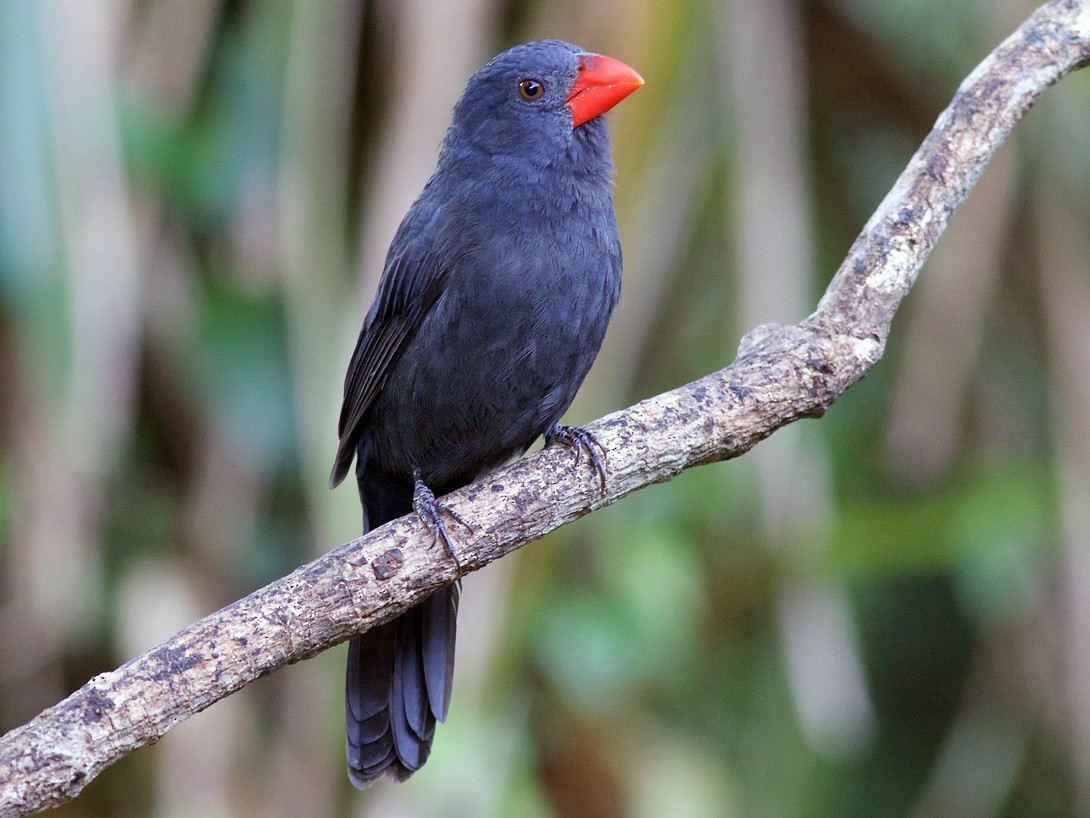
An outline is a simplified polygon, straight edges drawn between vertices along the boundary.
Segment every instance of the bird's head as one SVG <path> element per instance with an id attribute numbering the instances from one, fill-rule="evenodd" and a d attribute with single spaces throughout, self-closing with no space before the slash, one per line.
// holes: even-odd
<path id="1" fill-rule="evenodd" d="M 470 79 L 455 109 L 448 143 L 464 141 L 494 156 L 549 162 L 567 151 L 579 131 L 605 133 L 604 123 L 598 117 L 645 83 L 633 69 L 616 59 L 584 51 L 572 44 L 556 40 L 543 40 L 517 46 L 497 56 Z"/>

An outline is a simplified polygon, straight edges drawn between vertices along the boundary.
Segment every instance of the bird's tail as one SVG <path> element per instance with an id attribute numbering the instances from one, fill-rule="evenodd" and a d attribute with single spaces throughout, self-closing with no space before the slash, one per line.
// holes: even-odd
<path id="1" fill-rule="evenodd" d="M 350 639 L 346 680 L 346 727 L 348 774 L 354 786 L 366 788 L 384 773 L 403 781 L 424 764 L 430 752 L 436 723 L 444 721 L 450 703 L 460 583 L 437 590 L 432 596 L 391 621 Z"/>

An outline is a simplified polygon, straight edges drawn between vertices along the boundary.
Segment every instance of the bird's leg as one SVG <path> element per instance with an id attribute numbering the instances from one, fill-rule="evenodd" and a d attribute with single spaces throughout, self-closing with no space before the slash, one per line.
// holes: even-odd
<path id="1" fill-rule="evenodd" d="M 459 570 L 461 565 L 455 552 L 452 541 L 442 518 L 444 512 L 467 529 L 471 535 L 474 531 L 473 527 L 455 511 L 444 504 L 439 503 L 431 489 L 422 481 L 420 468 L 414 468 L 413 472 L 414 482 L 413 509 L 424 524 L 434 535 L 433 547 L 441 542 Z"/>
<path id="2" fill-rule="evenodd" d="M 606 449 L 594 435 L 582 427 L 559 424 L 555 424 L 544 435 L 546 444 L 559 443 L 566 445 L 574 449 L 576 454 L 576 465 L 580 463 L 585 452 L 593 468 L 597 472 L 602 492 L 606 487 L 605 465 L 606 455 Z"/>

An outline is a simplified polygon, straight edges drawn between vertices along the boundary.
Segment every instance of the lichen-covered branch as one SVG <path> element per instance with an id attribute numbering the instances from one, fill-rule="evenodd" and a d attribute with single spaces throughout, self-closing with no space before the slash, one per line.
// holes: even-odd
<path id="1" fill-rule="evenodd" d="M 814 314 L 797 326 L 761 326 L 743 339 L 737 360 L 721 371 L 607 417 L 588 427 L 608 451 L 608 478 L 604 493 L 587 462 L 575 466 L 571 449 L 552 447 L 447 497 L 447 503 L 473 525 L 472 532 L 459 529 L 456 544 L 462 571 L 473 571 L 568 522 L 650 484 L 668 480 L 687 467 L 736 457 L 782 426 L 800 418 L 819 416 L 881 357 L 894 313 L 956 207 L 963 201 L 996 148 L 1037 98 L 1060 77 L 1090 62 L 1090 0 L 1055 0 L 1039 8 L 967 78 L 899 179 L 859 236 Z M 435 548 L 419 521 L 409 516 L 344 545 L 249 596 L 197 622 L 150 651 L 92 680 L 61 702 L 0 739 L 0 818 L 23 815 L 72 800 L 99 772 L 132 750 L 153 743 L 174 725 L 276 668 L 312 656 L 406 609 L 458 574 L 443 548 Z"/>

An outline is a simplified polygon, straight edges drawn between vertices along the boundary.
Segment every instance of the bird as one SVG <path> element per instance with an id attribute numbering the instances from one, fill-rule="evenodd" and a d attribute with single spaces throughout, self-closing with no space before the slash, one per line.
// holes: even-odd
<path id="1" fill-rule="evenodd" d="M 622 258 L 613 201 L 613 168 L 604 113 L 645 83 L 638 73 L 622 62 L 556 39 L 522 43 L 496 56 L 470 78 L 455 107 L 434 172 L 396 231 L 346 374 L 330 488 L 345 480 L 353 460 L 366 531 L 415 511 L 454 557 L 456 551 L 443 519 L 444 512 L 464 522 L 436 500 L 524 453 L 539 437 L 575 448 L 577 462 L 585 451 L 604 484 L 605 474 L 593 434 L 560 423 L 598 352 L 620 293 Z M 402 782 L 422 767 L 430 753 L 437 723 L 445 719 L 450 704 L 460 586 L 456 581 L 394 619 L 350 638 L 345 688 L 347 766 L 350 781 L 362 790 L 385 774 Z"/>

